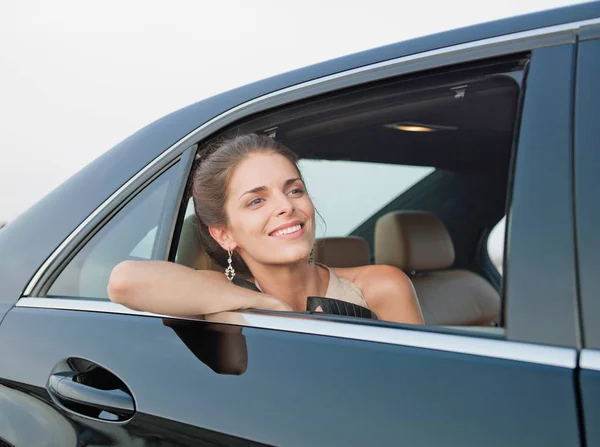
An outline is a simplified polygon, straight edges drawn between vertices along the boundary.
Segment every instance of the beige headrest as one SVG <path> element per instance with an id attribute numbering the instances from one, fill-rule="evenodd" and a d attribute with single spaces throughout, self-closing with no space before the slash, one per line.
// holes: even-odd
<path id="1" fill-rule="evenodd" d="M 202 247 L 198 235 L 196 225 L 196 215 L 191 215 L 186 217 L 183 223 L 180 236 L 179 244 L 176 257 L 176 263 L 190 267 L 199 270 L 224 270 L 219 268 L 206 253 Z"/>
<path id="2" fill-rule="evenodd" d="M 363 238 L 352 236 L 346 237 L 330 237 L 317 240 L 313 253 L 313 260 L 331 267 L 336 268 L 356 267 L 370 264 L 370 251 L 367 243 Z"/>
<path id="3" fill-rule="evenodd" d="M 421 211 L 397 211 L 385 215 L 378 219 L 375 230 L 375 264 L 387 264 L 395 266 L 405 271 L 415 271 L 419 272 L 444 269 L 450 267 L 454 262 L 455 253 L 452 241 L 448 232 L 442 221 L 432 213 Z"/>

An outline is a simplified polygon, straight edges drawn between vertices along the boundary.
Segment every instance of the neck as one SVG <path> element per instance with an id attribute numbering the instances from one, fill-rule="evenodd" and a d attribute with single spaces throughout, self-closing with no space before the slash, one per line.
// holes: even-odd
<path id="1" fill-rule="evenodd" d="M 322 267 L 315 264 L 310 264 L 304 260 L 298 263 L 290 265 L 256 265 L 251 268 L 255 280 L 259 285 L 262 291 L 285 301 L 292 306 L 295 311 L 306 311 L 306 296 L 324 296 L 327 289 L 329 278 L 328 271 Z"/>

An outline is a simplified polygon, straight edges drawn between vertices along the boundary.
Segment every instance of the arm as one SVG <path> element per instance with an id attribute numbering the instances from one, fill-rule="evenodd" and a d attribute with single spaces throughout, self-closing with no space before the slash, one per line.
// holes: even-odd
<path id="1" fill-rule="evenodd" d="M 286 303 L 272 296 L 250 290 L 231 284 L 222 273 L 211 271 L 199 271 L 166 261 L 126 261 L 117 265 L 112 271 L 107 289 L 110 300 L 132 309 L 166 315 L 188 317 L 226 311 L 252 308 L 283 311 L 292 310 Z"/>
<path id="2" fill-rule="evenodd" d="M 363 267 L 356 275 L 355 283 L 360 287 L 369 306 L 378 316 L 380 320 L 412 324 L 425 324 L 414 288 L 409 278 L 400 270 L 394 267 L 385 265 Z"/>

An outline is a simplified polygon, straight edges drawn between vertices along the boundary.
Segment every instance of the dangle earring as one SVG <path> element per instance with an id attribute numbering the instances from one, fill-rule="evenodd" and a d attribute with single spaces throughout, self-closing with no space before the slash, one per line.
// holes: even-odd
<path id="1" fill-rule="evenodd" d="M 230 283 L 233 279 L 235 275 L 235 271 L 232 265 L 232 255 L 231 251 L 227 248 L 228 256 L 228 266 L 225 271 L 225 274 Z"/>
<path id="2" fill-rule="evenodd" d="M 309 264 L 313 264 L 314 262 L 313 256 L 314 246 L 311 249 L 311 250 L 308 261 Z"/>

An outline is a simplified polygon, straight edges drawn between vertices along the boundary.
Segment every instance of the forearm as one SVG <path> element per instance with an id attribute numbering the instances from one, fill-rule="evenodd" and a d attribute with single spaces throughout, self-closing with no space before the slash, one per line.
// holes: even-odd
<path id="1" fill-rule="evenodd" d="M 227 280 L 218 278 L 213 272 L 198 271 L 169 262 L 161 261 L 127 261 L 116 266 L 111 275 L 108 287 L 109 298 L 115 302 L 136 310 L 174 316 L 194 316 L 226 311 L 253 308 L 272 308 L 271 297 L 230 284 Z"/>

